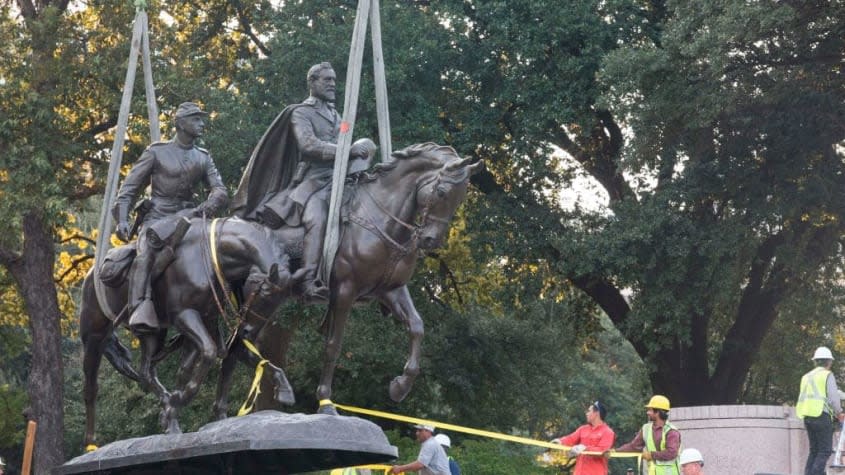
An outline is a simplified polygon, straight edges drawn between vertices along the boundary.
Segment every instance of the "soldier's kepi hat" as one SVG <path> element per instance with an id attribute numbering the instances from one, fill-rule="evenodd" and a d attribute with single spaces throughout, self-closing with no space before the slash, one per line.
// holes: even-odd
<path id="1" fill-rule="evenodd" d="M 193 102 L 184 102 L 178 106 L 175 114 L 175 118 L 177 119 L 194 115 L 208 115 L 208 113 L 201 110 L 200 106 Z"/>

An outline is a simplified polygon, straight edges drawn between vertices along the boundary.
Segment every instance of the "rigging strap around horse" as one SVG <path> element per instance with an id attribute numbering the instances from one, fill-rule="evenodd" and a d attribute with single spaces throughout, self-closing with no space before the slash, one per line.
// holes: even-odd
<path id="1" fill-rule="evenodd" d="M 208 236 L 206 236 L 205 213 L 203 213 L 203 226 L 202 224 L 204 249 L 209 257 L 215 275 L 224 295 L 223 300 L 227 301 L 227 307 L 229 311 L 221 304 L 213 279 L 207 274 L 210 288 L 219 312 L 229 331 L 233 338 L 236 333 L 237 329 L 237 321 L 240 320 L 240 314 L 234 310 L 234 305 L 233 301 L 234 297 L 222 272 L 217 255 L 216 230 L 218 218 L 213 219 L 210 225 L 210 231 Z M 207 268 L 204 264 L 203 268 L 208 272 Z"/>
<path id="2" fill-rule="evenodd" d="M 251 387 L 246 399 L 236 415 L 241 416 L 251 413 L 254 408 L 257 398 L 260 393 L 260 383 L 263 375 L 264 367 L 270 362 L 262 356 L 257 348 L 245 338 L 241 341 L 247 349 L 259 358 L 259 362 L 256 366 L 255 373 Z"/>
<path id="3" fill-rule="evenodd" d="M 216 234 L 216 228 L 219 217 L 212 220 L 210 227 L 209 244 L 212 266 L 218 281 L 222 289 L 227 290 L 228 286 L 221 269 L 217 253 Z"/>

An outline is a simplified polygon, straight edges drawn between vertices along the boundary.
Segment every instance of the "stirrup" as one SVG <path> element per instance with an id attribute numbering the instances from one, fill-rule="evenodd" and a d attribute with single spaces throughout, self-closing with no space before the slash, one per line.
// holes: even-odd
<path id="1" fill-rule="evenodd" d="M 148 332 L 157 331 L 160 327 L 154 305 L 151 299 L 145 299 L 133 309 L 129 319 L 129 327 L 134 332 Z"/>

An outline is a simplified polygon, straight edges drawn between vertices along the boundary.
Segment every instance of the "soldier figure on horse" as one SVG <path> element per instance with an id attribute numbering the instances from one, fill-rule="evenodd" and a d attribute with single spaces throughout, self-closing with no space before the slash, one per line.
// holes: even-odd
<path id="1" fill-rule="evenodd" d="M 195 141 L 202 136 L 205 126 L 203 116 L 208 115 L 194 102 L 185 102 L 178 107 L 175 116 L 176 137 L 170 141 L 153 143 L 145 151 L 126 177 L 119 191 L 113 211 L 117 224 L 116 233 L 121 240 L 128 242 L 132 237 L 133 231 L 139 230 L 135 259 L 129 272 L 129 295 L 130 327 L 137 331 L 155 331 L 161 326 L 152 301 L 151 283 L 154 268 L 161 268 L 167 263 L 156 264 L 157 259 L 165 259 L 160 251 L 166 247 L 170 248 L 170 253 L 187 229 L 187 218 L 212 215 L 226 208 L 228 201 L 227 191 L 208 151 L 195 145 Z M 152 196 L 138 206 L 134 230 L 129 225 L 129 211 L 138 196 L 150 184 Z M 197 207 L 193 199 L 193 190 L 200 182 L 210 188 L 207 199 Z"/>
<path id="2" fill-rule="evenodd" d="M 328 297 L 326 283 L 317 276 L 328 215 L 328 201 L 330 196 L 334 162 L 341 122 L 334 105 L 336 76 L 332 66 L 326 61 L 310 67 L 307 78 L 310 95 L 303 103 L 288 106 L 276 118 L 257 145 L 245 170 L 232 204 L 235 215 L 264 224 L 271 228 L 303 226 L 305 233 L 303 243 L 301 268 L 305 269 L 303 297 L 324 300 Z M 369 139 L 361 139 L 352 145 L 350 173 L 368 169 L 376 145 Z"/>

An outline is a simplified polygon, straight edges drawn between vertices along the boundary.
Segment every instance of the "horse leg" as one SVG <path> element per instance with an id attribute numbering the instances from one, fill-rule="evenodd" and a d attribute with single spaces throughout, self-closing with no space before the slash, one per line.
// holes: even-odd
<path id="1" fill-rule="evenodd" d="M 103 315 L 92 315 L 83 308 L 80 317 L 81 337 L 83 344 L 83 364 L 84 382 L 83 395 L 86 413 L 86 425 L 84 439 L 85 449 L 95 445 L 95 439 L 96 401 L 99 389 L 98 380 L 98 373 L 103 354 L 103 346 L 104 340 L 108 339 L 112 331 L 112 325 Z M 92 330 L 91 320 L 99 316 L 101 327 L 96 331 Z"/>
<path id="2" fill-rule="evenodd" d="M 197 348 L 190 344 L 188 347 L 183 349 L 180 363 L 176 375 L 176 381 L 175 388 L 185 388 L 189 383 L 192 375 L 192 371 L 196 363 L 198 355 Z"/>
<path id="3" fill-rule="evenodd" d="M 221 420 L 228 417 L 228 409 L 229 405 L 228 398 L 232 386 L 234 369 L 238 359 L 235 354 L 236 348 L 240 342 L 240 338 L 233 338 L 228 346 L 226 354 L 222 361 L 217 385 L 215 402 L 212 407 L 212 415 L 215 420 Z"/>
<path id="4" fill-rule="evenodd" d="M 193 309 L 185 309 L 176 316 L 174 323 L 179 330 L 192 344 L 185 356 L 179 371 L 179 378 L 186 380 L 185 384 L 171 394 L 168 403 L 163 406 L 163 425 L 166 433 L 181 433 L 177 418 L 177 411 L 186 405 L 195 397 L 204 378 L 216 358 L 217 350 L 217 344 L 207 330 L 200 313 Z"/>
<path id="5" fill-rule="evenodd" d="M 130 350 L 120 341 L 116 335 L 112 332 L 105 342 L 104 355 L 111 364 L 119 373 L 132 380 L 138 382 L 140 381 L 140 377 L 136 371 L 132 366 L 132 358 Z"/>
<path id="6" fill-rule="evenodd" d="M 422 319 L 416 310 L 406 285 L 385 293 L 381 296 L 380 301 L 389 308 L 396 319 L 405 324 L 409 333 L 410 350 L 408 359 L 404 367 L 403 374 L 393 379 L 390 384 L 389 392 L 392 399 L 397 402 L 403 400 L 408 394 L 414 382 L 420 371 L 419 361 L 420 363 L 421 344 L 424 333 L 424 327 Z"/>
<path id="7" fill-rule="evenodd" d="M 151 331 L 149 332 L 135 332 L 135 335 L 138 339 L 141 345 L 141 356 L 139 366 L 139 372 L 141 387 L 148 391 L 152 392 L 157 398 L 162 407 L 161 413 L 159 417 L 159 423 L 165 431 L 168 426 L 168 422 L 174 412 L 172 407 L 170 407 L 170 393 L 159 380 L 155 368 L 155 358 L 162 346 L 166 335 L 166 331 L 155 332 Z"/>
<path id="8" fill-rule="evenodd" d="M 354 301 L 350 285 L 346 284 L 338 287 L 337 292 L 332 293 L 325 318 L 326 326 L 328 331 L 326 335 L 322 371 L 316 395 L 320 405 L 317 413 L 325 414 L 338 415 L 334 405 L 323 402 L 330 401 L 332 393 L 332 384 L 334 373 L 341 350 L 343 337 L 348 316 Z"/>
<path id="9" fill-rule="evenodd" d="M 169 393 L 157 378 L 157 374 L 153 362 L 153 358 L 158 352 L 161 346 L 162 339 L 157 331 L 152 331 L 148 332 L 134 332 L 135 337 L 138 338 L 141 351 L 139 362 L 139 371 L 140 383 L 144 389 L 151 392 L 161 400 L 165 400 L 169 397 Z"/>
<path id="10" fill-rule="evenodd" d="M 250 333 L 251 324 L 243 323 L 238 328 L 235 335 L 230 340 L 226 348 L 226 354 L 222 361 L 217 385 L 215 402 L 212 407 L 212 415 L 215 420 L 221 420 L 228 417 L 229 400 L 228 399 L 231 389 L 233 381 L 234 369 L 238 361 L 243 361 L 240 352 L 244 349 L 241 339 L 246 334 Z"/>
<path id="11" fill-rule="evenodd" d="M 227 354 L 222 363 L 220 376 L 218 380 L 217 397 L 213 407 L 214 416 L 219 420 L 227 417 L 228 405 L 228 395 L 231 388 L 232 380 L 235 364 L 239 361 L 252 368 L 256 367 L 260 361 L 259 357 L 247 349 L 243 342 L 243 338 L 256 345 L 257 328 L 247 324 L 241 326 L 236 336 L 230 343 Z M 283 369 L 268 361 L 264 366 L 270 371 L 274 384 L 274 399 L 279 403 L 285 405 L 292 405 L 295 401 L 295 395 Z"/>

